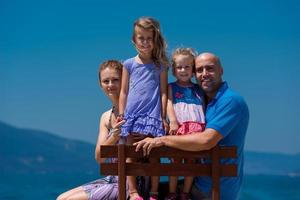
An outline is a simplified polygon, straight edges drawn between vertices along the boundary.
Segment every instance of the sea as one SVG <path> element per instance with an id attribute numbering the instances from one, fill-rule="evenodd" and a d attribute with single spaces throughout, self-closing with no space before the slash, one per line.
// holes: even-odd
<path id="1" fill-rule="evenodd" d="M 33 200 L 37 199 L 42 200 L 55 200 L 58 195 L 63 192 L 74 187 L 93 180 L 97 177 L 95 174 L 65 173 L 46 174 L 0 174 L 0 200 Z M 267 175 L 246 175 L 243 184 L 240 199 L 243 200 L 300 200 L 300 176 L 289 176 Z"/>

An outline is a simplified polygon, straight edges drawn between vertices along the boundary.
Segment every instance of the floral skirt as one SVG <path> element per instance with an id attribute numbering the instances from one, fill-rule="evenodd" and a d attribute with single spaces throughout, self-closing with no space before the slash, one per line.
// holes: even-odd
<path id="1" fill-rule="evenodd" d="M 185 122 L 179 125 L 179 127 L 176 133 L 176 135 L 185 135 L 190 134 L 196 132 L 200 132 L 204 131 L 205 127 L 205 124 L 203 123 L 188 121 L 189 122 Z"/>

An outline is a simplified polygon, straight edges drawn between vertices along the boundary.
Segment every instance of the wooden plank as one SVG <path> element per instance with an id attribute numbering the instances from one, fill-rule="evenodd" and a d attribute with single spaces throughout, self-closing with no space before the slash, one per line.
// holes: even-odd
<path id="1" fill-rule="evenodd" d="M 215 200 L 220 200 L 220 177 L 230 177 L 237 176 L 237 164 L 221 164 L 222 158 L 237 158 L 237 147 L 217 146 L 210 150 L 193 152 L 189 151 L 184 151 L 167 147 L 161 147 L 153 149 L 148 157 L 155 158 L 203 158 L 208 159 L 210 163 L 194 163 L 190 164 L 180 163 L 126 163 L 126 158 L 143 158 L 143 151 L 135 152 L 135 146 L 117 145 L 109 145 L 107 146 L 101 146 L 101 158 L 118 158 L 119 162 L 117 163 L 105 163 L 101 164 L 100 171 L 101 175 L 119 175 L 119 199 L 125 199 L 126 193 L 126 176 L 207 176 L 211 177 L 213 181 L 212 192 L 212 198 Z"/>
<path id="2" fill-rule="evenodd" d="M 219 149 L 220 149 L 219 154 L 220 152 L 220 158 L 237 158 L 237 148 L 232 146 L 220 146 Z"/>
<path id="3" fill-rule="evenodd" d="M 210 156 L 210 151 L 212 150 L 202 151 L 185 151 L 173 148 L 163 146 L 163 147 L 156 148 L 152 149 L 150 154 L 149 156 L 154 158 L 169 157 L 179 158 L 183 157 L 196 158 L 209 158 Z M 102 145 L 101 148 L 101 157 L 105 158 L 112 157 L 116 158 L 118 153 L 117 146 L 118 145 Z M 220 157 L 223 158 L 235 158 L 237 157 L 236 148 L 237 147 L 220 147 Z M 135 152 L 135 147 L 133 146 L 126 146 L 125 151 L 126 157 L 137 158 L 142 158 L 143 156 L 143 151 Z"/>
<path id="4" fill-rule="evenodd" d="M 118 182 L 119 194 L 118 199 L 121 200 L 125 200 L 126 198 L 126 172 L 125 174 L 126 167 L 125 162 L 126 164 L 125 149 L 125 145 L 118 145 L 118 176 L 119 174 Z"/>
<path id="5" fill-rule="evenodd" d="M 101 150 L 100 153 L 100 157 L 105 158 L 117 158 L 118 154 L 118 145 L 102 145 L 100 146 Z"/>
<path id="6" fill-rule="evenodd" d="M 223 177 L 237 177 L 238 175 L 237 170 L 238 172 L 238 168 L 237 164 L 221 164 L 220 167 L 220 172 L 221 170 L 220 176 Z"/>
<path id="7" fill-rule="evenodd" d="M 164 176 L 162 175 L 168 176 L 172 175 L 173 176 L 211 176 L 211 164 L 177 164 L 173 163 L 171 164 L 167 164 L 159 163 L 161 164 L 149 163 L 126 163 L 126 169 L 125 173 L 128 175 L 138 176 L 136 175 L 145 176 Z M 114 163 L 102 163 L 100 169 L 100 175 L 118 175 L 118 164 Z M 225 177 L 232 177 L 237 175 L 237 166 L 232 164 L 220 165 L 220 176 Z"/>
<path id="8" fill-rule="evenodd" d="M 212 181 L 212 199 L 215 200 L 219 200 L 220 198 L 220 171 L 220 163 L 219 146 L 215 146 L 212 150 L 212 169 L 211 173 Z"/>

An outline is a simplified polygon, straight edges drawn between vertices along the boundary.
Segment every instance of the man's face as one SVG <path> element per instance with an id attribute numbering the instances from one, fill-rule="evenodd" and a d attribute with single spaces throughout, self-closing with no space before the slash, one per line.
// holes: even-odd
<path id="1" fill-rule="evenodd" d="M 223 70 L 217 58 L 211 55 L 205 55 L 201 56 L 201 55 L 196 58 L 195 63 L 195 74 L 199 84 L 201 87 L 209 97 L 213 97 L 216 93 L 220 86 L 222 82 L 222 78 Z"/>

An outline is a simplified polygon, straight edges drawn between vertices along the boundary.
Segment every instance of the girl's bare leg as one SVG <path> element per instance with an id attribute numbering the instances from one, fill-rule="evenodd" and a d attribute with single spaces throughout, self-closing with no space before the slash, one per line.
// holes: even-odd
<path id="1" fill-rule="evenodd" d="M 134 176 L 127 176 L 129 190 L 130 200 L 134 200 L 135 199 L 138 197 L 139 197 L 138 190 L 137 192 L 136 177 Z M 131 159 L 127 159 L 126 162 L 133 162 L 135 161 Z"/>
<path id="2" fill-rule="evenodd" d="M 170 176 L 169 179 L 169 193 L 176 193 L 177 187 L 178 177 L 176 176 Z M 181 159 L 172 159 L 172 162 L 175 163 L 179 163 L 183 160 Z"/>
<path id="3" fill-rule="evenodd" d="M 127 176 L 128 183 L 129 189 L 130 200 L 134 200 L 135 199 L 139 196 L 136 183 L 136 177 L 134 176 Z M 139 136 L 136 137 L 135 135 L 129 135 L 127 139 L 126 145 L 127 144 L 132 144 L 137 141 L 141 140 Z M 133 163 L 131 162 L 136 162 L 136 159 L 128 158 L 127 157 L 126 162 Z"/>
<path id="4" fill-rule="evenodd" d="M 150 196 L 158 198 L 158 190 L 160 177 L 158 176 L 152 176 L 151 179 L 151 183 Z M 149 162 L 152 163 L 160 163 L 160 159 L 150 159 Z"/>
<path id="5" fill-rule="evenodd" d="M 185 177 L 184 176 L 184 180 L 183 193 L 190 193 L 193 182 L 193 178 L 195 177 L 189 176 Z M 188 163 L 193 163 L 196 161 L 192 159 L 185 159 L 185 162 Z"/>

